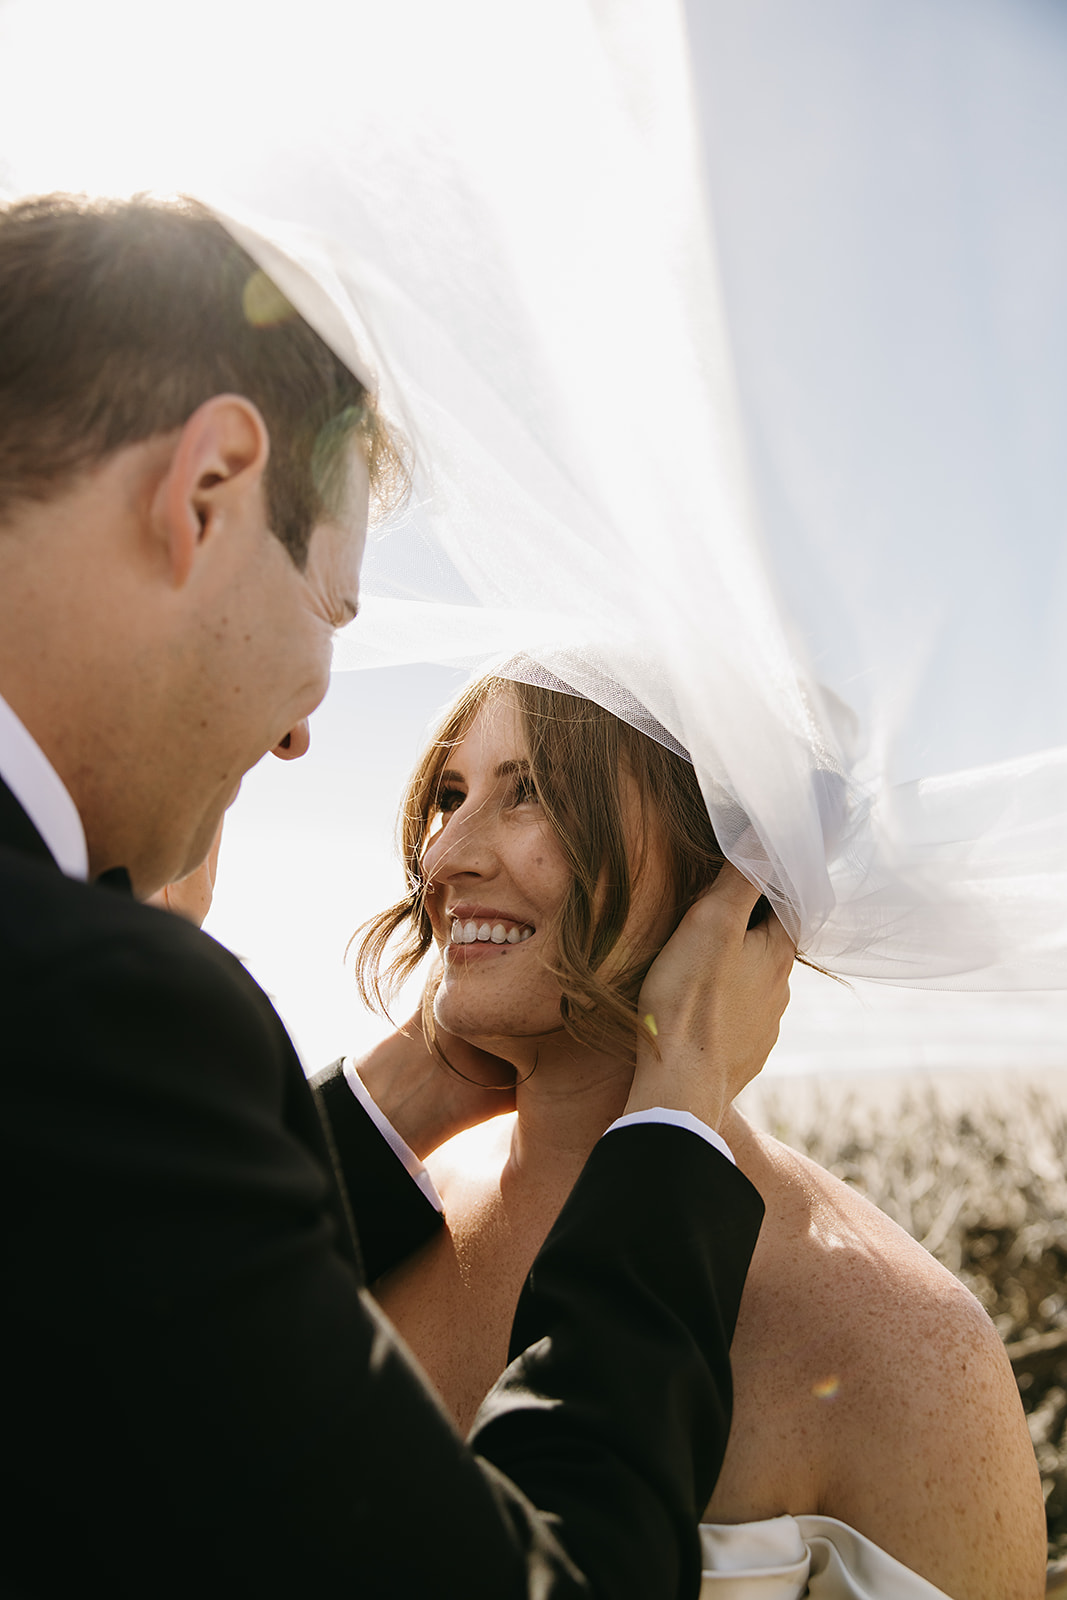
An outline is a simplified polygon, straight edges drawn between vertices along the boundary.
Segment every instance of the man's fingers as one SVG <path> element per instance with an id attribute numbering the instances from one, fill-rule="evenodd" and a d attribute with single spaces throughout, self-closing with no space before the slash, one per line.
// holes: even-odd
<path id="1" fill-rule="evenodd" d="M 743 910 L 746 920 L 763 891 L 755 885 L 729 861 L 725 861 L 722 866 L 709 893 L 713 898 L 731 906 L 736 906 L 739 912 Z"/>
<path id="2" fill-rule="evenodd" d="M 763 896 L 763 891 L 755 885 L 727 860 L 705 898 L 718 900 L 731 910 L 736 910 L 738 917 L 745 916 L 746 931 L 753 931 L 748 920 L 757 904 Z M 791 965 L 796 953 L 796 946 L 793 939 L 769 904 L 764 914 L 754 926 L 763 932 L 767 940 L 777 944 L 782 962 Z"/>
<path id="3" fill-rule="evenodd" d="M 676 931 L 682 938 L 744 937 L 747 932 L 757 928 L 767 931 L 778 920 L 759 887 L 753 884 L 731 863 L 724 861 L 713 884 L 696 899 L 682 919 Z"/>
<path id="4" fill-rule="evenodd" d="M 790 968 L 796 956 L 796 945 L 792 937 L 776 915 L 772 913 L 763 924 L 763 930 L 769 943 L 776 944 L 779 958 L 786 970 Z"/>

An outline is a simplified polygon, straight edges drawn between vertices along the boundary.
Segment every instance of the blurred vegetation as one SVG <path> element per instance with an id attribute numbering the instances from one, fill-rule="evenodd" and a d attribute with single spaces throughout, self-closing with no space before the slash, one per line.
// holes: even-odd
<path id="1" fill-rule="evenodd" d="M 1042 1478 L 1048 1526 L 1051 1592 L 1067 1594 L 1067 1112 L 1026 1093 L 1008 1109 L 989 1105 L 962 1111 L 946 1109 L 934 1095 L 905 1094 L 891 1109 L 855 1100 L 816 1103 L 806 1118 L 788 1115 L 770 1092 L 762 1103 L 761 1124 L 867 1196 L 920 1242 L 979 1298 L 1004 1340 L 1020 1390 Z"/>

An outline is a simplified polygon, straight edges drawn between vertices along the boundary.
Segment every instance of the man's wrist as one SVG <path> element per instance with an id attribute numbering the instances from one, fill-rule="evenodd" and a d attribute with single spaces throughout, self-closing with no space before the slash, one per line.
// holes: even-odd
<path id="1" fill-rule="evenodd" d="M 360 1076 L 356 1061 L 350 1057 L 343 1062 L 343 1073 L 347 1085 L 394 1154 L 437 1212 L 443 1211 L 443 1206 L 435 1185 L 422 1161 L 402 1137 L 378 1105 Z"/>
<path id="2" fill-rule="evenodd" d="M 644 1124 L 669 1125 L 687 1129 L 710 1144 L 736 1167 L 736 1161 L 730 1148 L 720 1133 L 691 1112 L 667 1107 L 656 1106 L 637 1110 L 627 1111 L 610 1125 L 606 1133 L 622 1128 Z"/>
<path id="3" fill-rule="evenodd" d="M 707 1070 L 697 1078 L 682 1079 L 680 1074 L 666 1072 L 662 1061 L 642 1068 L 639 1052 L 639 1065 L 624 1110 L 625 1114 L 665 1108 L 691 1115 L 718 1133 L 731 1104 L 731 1098 L 725 1086 L 717 1086 L 711 1074 Z"/>
<path id="4" fill-rule="evenodd" d="M 451 1135 L 452 1130 L 444 1114 L 439 1071 L 426 1046 L 421 1030 L 412 1022 L 407 1032 L 399 1031 L 382 1041 L 363 1057 L 346 1064 L 346 1077 L 356 1074 L 378 1109 L 420 1163 Z"/>

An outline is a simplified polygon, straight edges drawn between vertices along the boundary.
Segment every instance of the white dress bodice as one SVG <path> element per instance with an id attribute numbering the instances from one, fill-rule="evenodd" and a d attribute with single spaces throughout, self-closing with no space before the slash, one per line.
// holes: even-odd
<path id="1" fill-rule="evenodd" d="M 948 1600 L 944 1593 L 844 1523 L 826 1516 L 787 1516 L 736 1525 L 702 1524 L 703 1572 L 700 1600 L 866 1600 Z"/>

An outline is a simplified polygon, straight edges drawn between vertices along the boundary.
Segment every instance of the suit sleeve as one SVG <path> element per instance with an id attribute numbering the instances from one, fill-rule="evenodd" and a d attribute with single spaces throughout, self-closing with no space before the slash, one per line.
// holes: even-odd
<path id="1" fill-rule="evenodd" d="M 348 1086 L 340 1059 L 309 1080 L 326 1132 L 335 1174 L 348 1200 L 360 1245 L 367 1281 L 372 1283 L 384 1272 L 408 1256 L 440 1229 L 444 1220 L 409 1175 L 395 1153 L 388 1146 Z"/>
<path id="2" fill-rule="evenodd" d="M 744 1206 L 725 1262 L 719 1259 L 722 1221 L 698 1222 L 729 1164 L 682 1130 L 624 1130 L 605 1139 L 537 1266 L 516 1322 L 521 1355 L 495 1394 L 472 1450 L 460 1439 L 361 1283 L 322 1151 L 317 1115 L 286 1036 L 264 996 L 193 931 L 140 921 L 140 944 L 104 940 L 18 988 L 10 1034 L 19 1052 L 9 1178 L 18 1183 L 17 1228 L 9 1227 L 9 1294 L 19 1382 L 7 1408 L 8 1509 L 22 1536 L 6 1554 L 9 1576 L 32 1593 L 60 1593 L 96 1578 L 114 1596 L 150 1593 L 162 1600 L 255 1594 L 262 1600 L 352 1596 L 648 1600 L 696 1592 L 694 1521 L 724 1445 L 729 1412 L 728 1334 L 758 1222 Z"/>
<path id="3" fill-rule="evenodd" d="M 519 1484 L 539 1510 L 558 1518 L 567 1550 L 580 1570 L 596 1570 L 604 1594 L 695 1595 L 701 1582 L 698 1523 L 718 1478 L 729 1434 L 732 1394 L 729 1351 L 747 1271 L 763 1215 L 763 1202 L 745 1176 L 698 1135 L 679 1127 L 646 1125 L 614 1130 L 599 1140 L 566 1207 L 536 1260 L 517 1310 L 511 1341 L 512 1363 L 477 1417 L 470 1443 Z"/>

